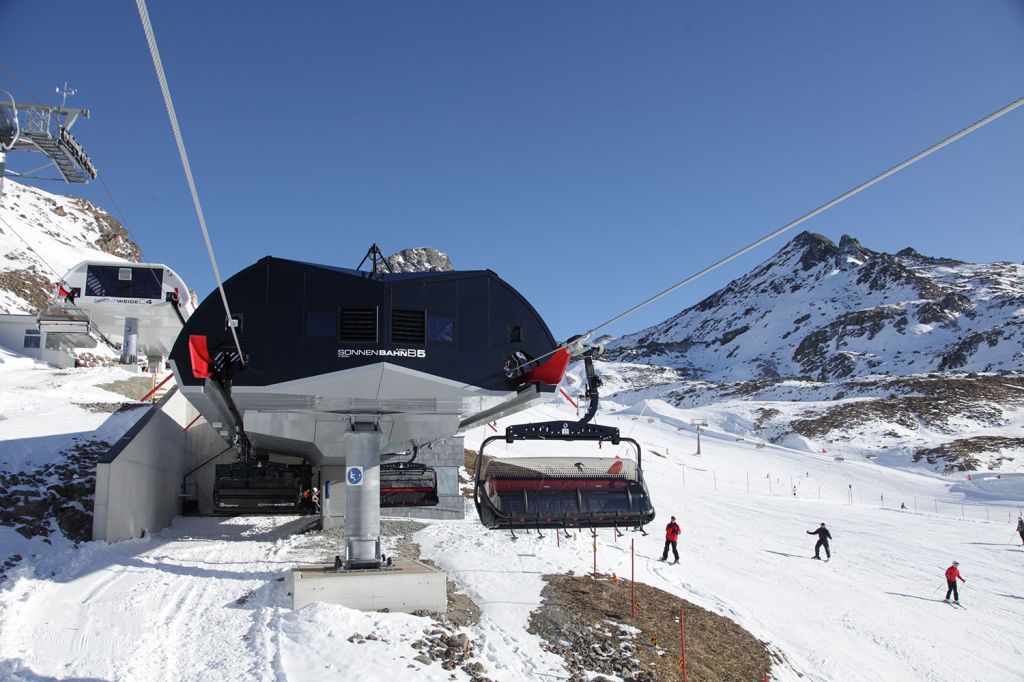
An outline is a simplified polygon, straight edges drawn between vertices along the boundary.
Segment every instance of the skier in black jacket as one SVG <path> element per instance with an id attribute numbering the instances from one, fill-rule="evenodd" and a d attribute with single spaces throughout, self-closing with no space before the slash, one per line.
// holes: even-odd
<path id="1" fill-rule="evenodd" d="M 1022 545 L 1024 545 L 1024 517 L 1019 516 L 1017 526 L 1017 531 L 1020 536 L 1022 541 Z"/>
<path id="2" fill-rule="evenodd" d="M 826 558 L 830 560 L 830 555 L 829 540 L 833 538 L 826 527 L 826 523 L 822 522 L 817 530 L 807 531 L 807 534 L 815 535 L 819 538 L 815 546 L 815 554 L 813 558 L 820 560 L 820 549 L 823 547 L 826 553 Z"/>

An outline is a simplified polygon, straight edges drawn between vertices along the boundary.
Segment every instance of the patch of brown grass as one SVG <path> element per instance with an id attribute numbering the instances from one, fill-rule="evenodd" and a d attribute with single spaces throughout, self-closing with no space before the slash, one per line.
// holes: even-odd
<path id="1" fill-rule="evenodd" d="M 531 615 L 530 632 L 540 635 L 549 649 L 565 658 L 575 680 L 586 670 L 637 680 L 681 680 L 679 610 L 685 614 L 687 680 L 694 682 L 727 680 L 759 682 L 771 671 L 772 655 L 767 646 L 733 621 L 644 583 L 636 583 L 637 618 L 631 618 L 630 581 L 563 575 L 548 575 L 542 595 L 543 605 Z M 610 626 L 609 622 L 639 628 L 638 634 Z"/>

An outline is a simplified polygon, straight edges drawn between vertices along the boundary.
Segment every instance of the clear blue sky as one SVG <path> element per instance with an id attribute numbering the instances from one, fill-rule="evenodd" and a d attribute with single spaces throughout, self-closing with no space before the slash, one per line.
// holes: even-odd
<path id="1" fill-rule="evenodd" d="M 428 244 L 447 252 L 459 269 L 491 268 L 531 299 L 559 339 L 583 331 L 1024 94 L 1024 3 L 1016 0 L 869 2 L 251 2 L 151 2 L 149 7 L 222 271 L 227 276 L 267 254 L 352 267 L 374 240 L 387 252 Z M 40 99 L 55 103 L 54 86 L 67 81 L 79 91 L 70 103 L 93 112 L 73 130 L 92 157 L 147 257 L 173 266 L 204 297 L 214 283 L 134 3 L 0 0 L 0 61 Z M 1019 110 L 805 225 L 836 240 L 847 232 L 875 250 L 893 251 L 911 245 L 926 254 L 978 261 L 1021 260 L 1024 241 L 1024 110 Z M 694 303 L 781 248 L 782 238 L 617 325 L 615 333 L 637 331 Z M 85 187 L 40 182 L 48 191 L 73 192 L 113 209 L 99 182 Z M 7 71 L 0 70 L 0 87 L 32 100 Z M 29 169 L 37 159 L 13 154 L 12 168 Z"/>

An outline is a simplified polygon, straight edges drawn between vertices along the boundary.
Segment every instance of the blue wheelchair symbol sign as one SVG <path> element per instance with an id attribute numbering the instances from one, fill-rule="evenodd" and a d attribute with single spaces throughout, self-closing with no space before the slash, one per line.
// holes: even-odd
<path id="1" fill-rule="evenodd" d="M 346 478 L 348 485 L 361 485 L 363 478 L 363 471 L 361 466 L 348 467 L 346 474 Z"/>

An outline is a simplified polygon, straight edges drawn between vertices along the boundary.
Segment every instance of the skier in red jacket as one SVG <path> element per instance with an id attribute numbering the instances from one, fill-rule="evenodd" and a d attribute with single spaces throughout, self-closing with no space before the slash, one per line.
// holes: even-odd
<path id="1" fill-rule="evenodd" d="M 946 569 L 945 574 L 948 588 L 944 601 L 949 602 L 950 593 L 952 594 L 956 603 L 959 603 L 958 592 L 957 579 L 966 583 L 966 581 L 960 574 L 957 561 L 953 561 L 951 566 Z"/>
<path id="2" fill-rule="evenodd" d="M 666 562 L 670 546 L 674 555 L 674 563 L 679 563 L 679 554 L 677 548 L 677 541 L 681 531 L 680 527 L 676 522 L 676 517 L 672 516 L 670 522 L 666 527 L 666 537 L 663 555 L 660 560 Z"/>

